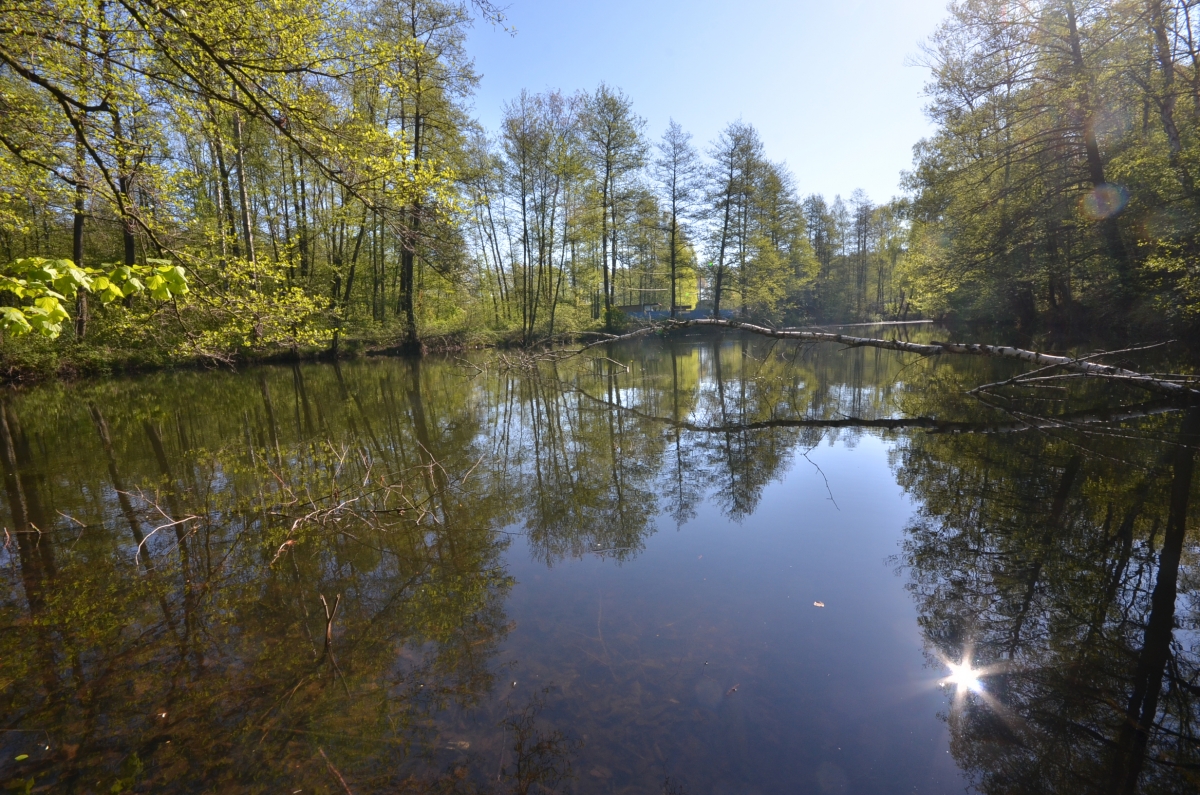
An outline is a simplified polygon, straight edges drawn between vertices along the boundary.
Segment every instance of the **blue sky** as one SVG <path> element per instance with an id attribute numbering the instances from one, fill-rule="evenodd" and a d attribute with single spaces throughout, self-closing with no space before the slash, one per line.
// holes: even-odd
<path id="1" fill-rule="evenodd" d="M 946 0 L 850 0 L 846 2 L 798 0 L 608 0 L 509 0 L 507 14 L 516 36 L 477 22 L 468 45 L 483 79 L 475 100 L 476 116 L 492 131 L 497 127 L 502 104 L 525 87 L 535 92 L 551 88 L 592 90 L 601 80 L 625 90 L 647 122 L 647 133 L 656 140 L 673 116 L 703 147 L 729 121 L 740 118 L 758 127 L 770 158 L 788 162 L 801 193 L 843 194 L 862 187 L 877 202 L 898 193 L 899 172 L 911 165 L 913 144 L 932 130 L 923 112 L 927 70 L 910 64 L 945 14 Z"/>

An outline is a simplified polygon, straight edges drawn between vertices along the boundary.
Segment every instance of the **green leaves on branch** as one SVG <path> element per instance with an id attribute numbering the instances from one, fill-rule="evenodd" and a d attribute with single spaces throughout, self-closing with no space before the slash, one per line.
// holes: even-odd
<path id="1" fill-rule="evenodd" d="M 91 294 L 106 305 L 144 293 L 157 301 L 166 301 L 189 292 L 187 277 L 183 269 L 167 260 L 149 258 L 145 265 L 106 266 L 101 268 L 79 268 L 71 260 L 31 257 L 16 260 L 0 269 L 0 294 L 8 294 L 13 305 L 0 307 L 0 329 L 17 336 L 33 332 L 52 339 L 60 335 L 63 322 L 71 318 L 62 302 L 74 300 L 80 291 Z"/>
<path id="2" fill-rule="evenodd" d="M 274 348 L 294 349 L 321 346 L 327 343 L 333 334 L 329 323 L 334 308 L 328 298 L 317 296 L 288 280 L 286 264 L 263 258 L 254 263 L 241 258 L 231 258 L 219 274 L 224 283 L 214 300 L 206 303 L 201 313 L 189 315 L 194 324 L 188 339 L 179 352 L 186 355 L 197 355 L 219 361 L 231 361 L 234 356 L 247 351 Z"/>

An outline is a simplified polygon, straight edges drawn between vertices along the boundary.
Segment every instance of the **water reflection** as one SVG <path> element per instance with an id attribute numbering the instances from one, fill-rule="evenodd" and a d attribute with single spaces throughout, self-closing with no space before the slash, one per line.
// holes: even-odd
<path id="1" fill-rule="evenodd" d="M 1194 407 L 1183 416 L 1110 435 L 1034 433 L 996 437 L 959 437 L 929 434 L 909 436 L 895 451 L 898 478 L 923 506 L 907 534 L 903 555 L 930 655 L 945 661 L 970 648 L 980 673 L 982 698 L 957 700 L 949 716 L 954 756 L 984 792 L 1184 792 L 1200 787 L 1196 703 L 1200 676 L 1195 617 L 1195 509 L 1190 500 L 1200 415 Z M 1144 437 L 1165 439 L 1170 443 L 1148 443 Z"/>
<path id="2" fill-rule="evenodd" d="M 856 517 L 883 495 L 854 496 L 875 450 L 889 450 L 895 478 L 918 506 L 899 555 L 930 662 L 928 691 L 948 672 L 963 697 L 944 700 L 953 760 L 985 792 L 1176 791 L 1196 784 L 1194 542 L 1188 535 L 1198 413 L 1085 388 L 1059 409 L 1013 403 L 996 412 L 963 395 L 963 386 L 998 378 L 995 362 L 911 362 L 888 352 L 774 344 L 750 338 L 699 336 L 614 349 L 600 356 L 523 368 L 495 357 L 262 368 L 249 373 L 182 373 L 10 394 L 0 404 L 0 445 L 7 527 L 0 612 L 1 782 L 19 791 L 596 792 L 912 791 L 961 791 L 936 760 L 916 759 L 903 735 L 928 730 L 937 707 L 872 683 L 858 708 L 833 660 L 862 657 L 873 616 L 846 610 L 853 597 L 837 595 L 813 622 L 814 595 L 795 592 L 795 568 L 834 566 L 812 557 L 864 543 L 849 535 L 811 543 L 791 528 L 799 515 Z M 798 472 L 817 485 L 799 502 Z M 721 527 L 720 546 L 694 548 Z M 879 579 L 884 570 L 836 575 Z"/>
<path id="3" fill-rule="evenodd" d="M 970 662 L 955 663 L 947 662 L 946 666 L 950 672 L 943 682 L 955 687 L 957 693 L 974 692 L 982 692 L 983 688 L 980 678 L 984 673 L 973 668 Z"/>

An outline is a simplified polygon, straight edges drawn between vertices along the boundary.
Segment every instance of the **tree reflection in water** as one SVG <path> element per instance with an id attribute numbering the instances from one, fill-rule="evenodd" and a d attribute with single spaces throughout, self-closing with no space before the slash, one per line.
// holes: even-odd
<path id="1" fill-rule="evenodd" d="M 1196 784 L 1195 539 L 1188 535 L 1198 417 L 1158 403 L 1122 408 L 1088 390 L 1051 422 L 995 412 L 962 395 L 962 386 L 996 379 L 993 362 L 911 363 L 891 353 L 700 336 L 625 348 L 528 372 L 501 367 L 496 359 L 363 362 L 263 368 L 248 374 L 186 373 L 14 393 L 0 405 L 0 447 L 8 539 L 0 614 L 0 672 L 5 714 L 0 753 L 28 757 L 0 768 L 4 785 L 66 791 L 545 792 L 589 789 L 574 771 L 584 738 L 620 727 L 682 736 L 694 730 L 691 713 L 656 709 L 649 720 L 641 702 L 643 663 L 632 673 L 591 659 L 631 694 L 626 701 L 579 710 L 581 696 L 563 691 L 576 672 L 528 687 L 499 655 L 512 628 L 505 606 L 514 582 L 504 557 L 516 535 L 544 565 L 592 554 L 620 563 L 637 557 L 660 522 L 687 523 L 707 503 L 737 522 L 754 515 L 765 489 L 814 444 L 878 433 L 893 442 L 896 478 L 921 505 L 902 552 L 931 659 L 958 662 L 969 645 L 987 698 L 966 697 L 948 712 L 954 756 L 987 792 L 1176 791 Z M 699 791 L 684 769 L 661 785 L 664 792 Z M 611 642 L 636 645 L 644 628 L 633 626 Z M 611 759 L 600 775 L 617 775 L 628 760 Z"/>
<path id="2" fill-rule="evenodd" d="M 1100 436 L 1068 432 L 972 436 L 916 434 L 904 439 L 894 453 L 898 480 L 922 505 L 905 541 L 903 556 L 932 662 L 955 660 L 968 648 L 981 677 L 985 697 L 956 699 L 949 715 L 954 756 L 986 793 L 1085 792 L 1183 792 L 1200 786 L 1196 699 L 1200 677 L 1195 606 L 1195 507 L 1190 501 L 1200 413 L 1193 409 L 1154 421 L 1142 430 L 1166 443 L 1131 442 L 1128 430 Z"/>

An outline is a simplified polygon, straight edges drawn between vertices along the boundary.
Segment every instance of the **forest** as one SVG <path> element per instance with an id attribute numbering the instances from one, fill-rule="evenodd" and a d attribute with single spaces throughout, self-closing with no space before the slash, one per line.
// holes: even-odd
<path id="1" fill-rule="evenodd" d="M 714 141 L 698 142 L 678 124 L 651 131 L 625 92 L 608 84 L 515 95 L 504 106 L 499 129 L 485 129 L 471 114 L 479 79 L 466 41 L 473 26 L 506 26 L 504 10 L 487 0 L 301 0 L 156 3 L 149 0 L 8 0 L 0 5 L 0 366 L 7 378 L 197 361 L 229 363 L 250 357 L 537 342 L 593 331 L 615 331 L 646 318 L 729 317 L 776 326 L 929 319 L 1082 335 L 1098 329 L 1187 336 L 1200 318 L 1196 172 L 1200 162 L 1200 16 L 1192 0 L 955 1 L 916 57 L 928 69 L 927 110 L 936 132 L 916 145 L 902 195 L 877 203 L 861 191 L 831 198 L 805 192 L 749 120 L 732 119 Z"/>
<path id="2" fill-rule="evenodd" d="M 1200 789 L 1200 593 L 1196 457 L 1200 446 L 1200 0 L 955 0 L 910 58 L 923 71 L 929 128 L 892 196 L 811 191 L 755 121 L 730 112 L 701 137 L 673 120 L 655 130 L 617 81 L 515 92 L 484 125 L 473 32 L 512 33 L 511 9 L 483 0 L 0 0 L 0 732 L 0 788 L 6 792 L 428 793 L 435 795 L 800 792 L 1172 795 Z M 777 74 L 780 102 L 803 102 L 792 75 Z"/>

